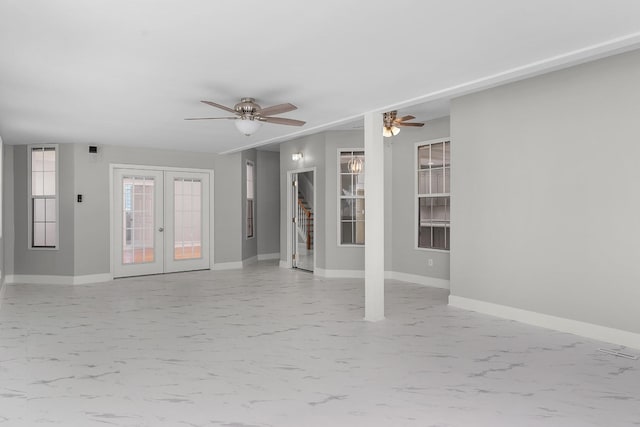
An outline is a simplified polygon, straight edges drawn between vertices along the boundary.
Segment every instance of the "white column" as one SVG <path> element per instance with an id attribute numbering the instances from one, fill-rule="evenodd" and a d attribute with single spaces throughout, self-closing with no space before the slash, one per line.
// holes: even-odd
<path id="1" fill-rule="evenodd" d="M 364 130 L 365 166 L 365 321 L 378 321 L 384 319 L 384 146 L 382 132 L 383 121 L 381 113 L 366 113 Z"/>

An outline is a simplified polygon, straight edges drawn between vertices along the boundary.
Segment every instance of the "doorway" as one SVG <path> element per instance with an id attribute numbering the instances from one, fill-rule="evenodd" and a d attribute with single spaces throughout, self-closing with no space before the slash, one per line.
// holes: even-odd
<path id="1" fill-rule="evenodd" d="M 210 191 L 211 171 L 182 170 L 162 168 L 113 167 L 112 172 L 112 213 L 113 217 L 112 264 L 113 277 L 122 277 L 206 269 L 210 269 L 210 199 Z"/>
<path id="2" fill-rule="evenodd" d="M 289 237 L 291 252 L 291 266 L 294 268 L 313 272 L 315 264 L 315 215 L 316 209 L 314 185 L 315 177 L 315 170 L 304 170 L 300 171 L 294 171 L 289 173 L 289 181 L 291 185 L 289 200 L 291 216 L 292 220 L 289 229 Z"/>

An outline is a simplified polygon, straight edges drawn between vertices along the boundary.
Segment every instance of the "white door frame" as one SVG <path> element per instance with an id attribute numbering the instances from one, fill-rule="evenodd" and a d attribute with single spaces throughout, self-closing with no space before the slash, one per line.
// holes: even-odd
<path id="1" fill-rule="evenodd" d="M 292 179 L 292 175 L 295 174 L 308 172 L 312 172 L 313 176 L 314 194 L 313 200 L 314 212 L 317 210 L 316 195 L 315 187 L 316 183 L 316 167 L 311 167 L 309 168 L 305 168 L 287 171 L 287 179 L 286 183 L 287 193 L 287 215 L 286 219 L 287 237 L 287 253 L 286 264 L 287 268 L 293 268 L 292 258 L 293 250 L 293 246 L 292 244 L 293 240 L 292 225 L 293 211 L 292 207 L 293 203 L 291 187 Z M 317 229 L 315 221 L 316 215 L 314 217 L 314 230 L 313 271 L 316 272 L 316 259 L 317 249 L 316 245 L 317 239 Z"/>
<path id="2" fill-rule="evenodd" d="M 109 227 L 110 249 L 110 277 L 114 277 L 115 254 L 114 237 L 114 226 L 115 222 L 114 213 L 114 173 L 115 169 L 130 169 L 145 170 L 168 171 L 177 171 L 188 172 L 205 173 L 209 174 L 209 241 L 210 245 L 209 262 L 209 269 L 214 270 L 214 174 L 214 170 L 208 169 L 189 168 L 161 166 L 156 165 L 152 166 L 148 165 L 128 164 L 111 163 L 109 166 L 109 207 L 110 223 Z"/>

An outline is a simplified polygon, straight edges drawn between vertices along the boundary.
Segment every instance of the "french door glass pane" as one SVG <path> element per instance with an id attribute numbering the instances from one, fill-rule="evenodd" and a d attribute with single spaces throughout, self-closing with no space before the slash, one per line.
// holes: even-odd
<path id="1" fill-rule="evenodd" d="M 202 185 L 201 180 L 180 178 L 175 178 L 174 184 L 174 260 L 197 259 L 202 257 L 202 212 L 201 199 Z"/>
<path id="2" fill-rule="evenodd" d="M 123 178 L 122 183 L 123 205 L 123 214 L 122 264 L 136 264 L 154 262 L 155 258 L 154 248 L 155 240 L 155 233 L 154 190 L 155 182 L 153 177 L 131 176 Z"/>

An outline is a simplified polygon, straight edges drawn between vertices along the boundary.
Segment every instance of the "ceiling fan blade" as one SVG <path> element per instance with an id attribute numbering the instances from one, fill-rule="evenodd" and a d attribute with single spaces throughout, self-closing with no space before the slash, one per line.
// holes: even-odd
<path id="1" fill-rule="evenodd" d="M 402 121 L 406 121 L 415 119 L 415 117 L 411 115 L 408 115 L 400 118 L 398 118 L 395 120 L 402 122 Z"/>
<path id="2" fill-rule="evenodd" d="M 398 122 L 394 125 L 401 127 L 420 127 L 424 126 L 424 123 L 408 123 Z"/>
<path id="3" fill-rule="evenodd" d="M 230 112 L 236 114 L 237 112 L 233 109 L 217 103 L 209 101 L 203 101 L 205 100 L 201 101 L 201 102 L 214 107 Z"/>
<path id="4" fill-rule="evenodd" d="M 208 118 L 186 118 L 183 120 L 209 120 L 226 119 L 238 119 L 238 117 L 210 117 Z"/>
<path id="5" fill-rule="evenodd" d="M 261 109 L 257 113 L 263 116 L 269 116 L 283 113 L 292 111 L 298 109 L 295 105 L 288 103 L 283 103 L 285 104 L 280 104 Z"/>
<path id="6" fill-rule="evenodd" d="M 285 118 L 273 117 L 257 117 L 258 120 L 270 123 L 286 125 L 295 126 L 301 126 L 305 124 L 307 122 L 298 120 Z"/>

